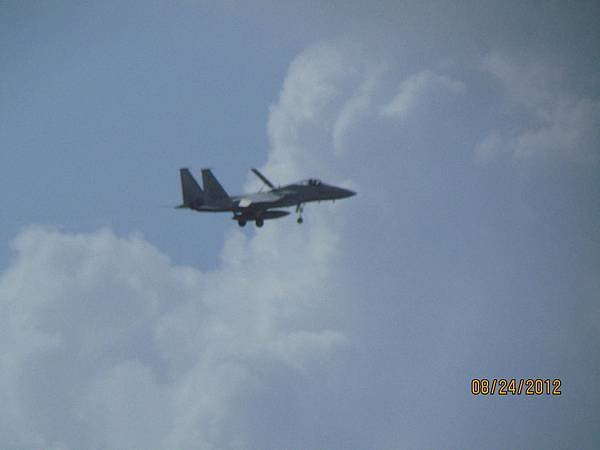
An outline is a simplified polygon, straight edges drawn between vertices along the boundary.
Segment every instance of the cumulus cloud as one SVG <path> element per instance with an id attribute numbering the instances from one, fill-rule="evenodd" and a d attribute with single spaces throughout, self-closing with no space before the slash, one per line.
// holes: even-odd
<path id="1" fill-rule="evenodd" d="M 497 160 L 498 156 L 505 150 L 505 143 L 501 135 L 497 133 L 492 133 L 476 144 L 475 155 L 477 161 L 484 163 L 488 163 Z"/>
<path id="2" fill-rule="evenodd" d="M 18 448 L 56 446 L 60 448 L 224 448 L 228 445 L 222 422 L 235 405 L 235 394 L 246 384 L 259 381 L 255 372 L 278 366 L 302 372 L 344 342 L 343 334 L 327 327 L 328 320 L 318 313 L 321 303 L 325 312 L 332 299 L 330 266 L 335 250 L 321 243 L 321 239 L 336 241 L 328 232 L 320 236 L 318 230 L 308 243 L 296 238 L 283 247 L 269 250 L 268 242 L 279 237 L 265 234 L 249 242 L 237 231 L 231 235 L 223 255 L 223 269 L 217 273 L 203 273 L 191 268 L 173 266 L 168 258 L 138 236 L 120 239 L 109 231 L 76 235 L 35 227 L 22 232 L 14 242 L 15 260 L 0 278 L 1 317 L 3 334 L 0 379 L 2 387 L 2 444 Z"/>
<path id="3" fill-rule="evenodd" d="M 585 348 L 577 346 L 582 338 L 575 326 L 587 313 L 568 321 L 563 288 L 579 276 L 567 271 L 564 259 L 548 257 L 547 237 L 557 230 L 551 223 L 541 234 L 533 213 L 512 199 L 525 196 L 518 186 L 498 182 L 496 173 L 487 180 L 472 165 L 468 140 L 480 134 L 485 123 L 478 118 L 489 114 L 486 103 L 471 107 L 478 92 L 462 81 L 443 75 L 442 69 L 409 70 L 393 58 L 385 71 L 373 76 L 373 67 L 380 67 L 370 55 L 335 42 L 306 49 L 290 67 L 279 103 L 271 107 L 268 131 L 272 147 L 265 170 L 293 177 L 295 171 L 324 174 L 334 180 L 346 175 L 358 189 L 358 197 L 330 212 L 315 208 L 311 217 L 340 235 L 334 244 L 340 263 L 333 271 L 347 283 L 343 313 L 351 327 L 345 334 L 350 353 L 336 352 L 335 382 L 324 387 L 311 386 L 320 402 L 307 400 L 311 413 L 323 415 L 322 425 L 335 432 L 335 438 L 323 433 L 307 443 L 304 436 L 294 439 L 308 447 L 346 448 L 343 437 L 352 436 L 354 447 L 456 448 L 503 447 L 507 444 L 490 438 L 499 422 L 528 437 L 512 444 L 523 447 L 556 446 L 575 440 L 585 446 L 593 440 L 589 427 L 583 435 L 573 433 L 575 421 L 571 415 L 586 392 L 576 387 L 570 400 L 565 397 L 548 410 L 545 403 L 531 404 L 530 409 L 515 411 L 515 403 L 492 407 L 489 402 L 479 402 L 468 391 L 468 379 L 478 374 L 559 372 L 581 384 L 590 379 L 589 371 L 598 364 Z M 494 135 L 482 146 L 480 157 L 492 160 L 502 151 L 503 135 Z M 315 423 L 297 416 L 297 428 L 308 431 Z M 541 436 L 546 419 L 556 424 L 554 432 Z M 389 79 L 412 72 L 398 87 Z M 564 254 L 567 244 L 560 243 L 555 255 Z M 534 187 L 535 196 L 549 187 L 542 185 Z M 296 112 L 294 99 L 302 96 L 301 107 Z M 591 280 L 593 270 L 584 270 L 586 280 Z M 534 315 L 542 324 L 523 319 Z M 590 300 L 591 289 L 581 296 Z M 447 386 L 466 386 L 463 391 Z M 313 79 L 315 90 L 305 82 Z M 584 336 L 598 342 L 588 331 Z M 528 420 L 533 413 L 540 420 Z"/>
<path id="4" fill-rule="evenodd" d="M 395 117 L 406 117 L 412 109 L 416 107 L 420 99 L 432 100 L 430 98 L 445 92 L 450 92 L 455 94 L 464 92 L 466 88 L 464 83 L 446 76 L 438 74 L 430 70 L 425 70 L 409 77 L 401 83 L 398 94 L 386 105 L 381 108 L 381 112 L 384 116 Z"/>
<path id="5" fill-rule="evenodd" d="M 483 69 L 500 81 L 505 92 L 506 108 L 521 117 L 521 123 L 516 126 L 516 130 L 503 132 L 495 131 L 478 144 L 475 152 L 480 156 L 486 154 L 484 159 L 489 161 L 504 151 L 517 160 L 525 160 L 533 158 L 543 158 L 560 159 L 582 163 L 598 162 L 598 150 L 600 142 L 600 101 L 594 98 L 576 95 L 568 88 L 563 87 L 563 77 L 560 70 L 539 62 L 520 63 L 496 52 L 484 58 Z"/>
<path id="6" fill-rule="evenodd" d="M 333 144 L 333 148 L 336 154 L 343 153 L 345 142 L 351 130 L 356 123 L 370 113 L 370 109 L 373 99 L 374 91 L 380 86 L 379 75 L 383 69 L 373 69 L 373 74 L 365 74 L 365 79 L 354 94 L 345 102 L 338 114 L 332 132 Z"/>
<path id="7" fill-rule="evenodd" d="M 260 396 L 253 400 L 251 393 L 270 388 L 285 392 L 294 375 L 310 381 L 315 367 L 327 365 L 329 355 L 347 345 L 345 314 L 336 312 L 345 301 L 346 289 L 339 279 L 339 230 L 345 220 L 340 211 L 332 218 L 326 205 L 311 213 L 310 225 L 289 229 L 289 222 L 275 222 L 250 239 L 236 228 L 227 232 L 218 271 L 204 273 L 190 267 L 178 267 L 138 234 L 123 239 L 106 230 L 87 234 L 72 234 L 44 228 L 30 228 L 19 234 L 13 244 L 14 260 L 0 278 L 2 344 L 2 443 L 14 448 L 45 447 L 66 448 L 249 448 L 259 437 L 242 425 L 230 431 L 236 421 L 244 425 L 262 406 Z M 326 165 L 328 148 L 339 108 L 348 101 L 348 88 L 364 81 L 359 74 L 349 75 L 343 53 L 330 46 L 318 46 L 301 54 L 291 65 L 278 103 L 272 107 L 268 129 L 272 147 L 267 167 L 272 178 L 286 180 Z"/>
<path id="8" fill-rule="evenodd" d="M 235 415 L 244 424 L 261 404 L 261 399 L 240 403 L 240 397 L 265 388 L 263 377 L 278 391 L 285 391 L 292 373 L 311 380 L 313 367 L 326 364 L 328 356 L 348 342 L 336 310 L 344 301 L 338 281 L 339 236 L 333 224 L 343 224 L 343 214 L 336 214 L 333 223 L 324 208 L 313 212 L 308 226 L 289 229 L 289 223 L 273 223 L 250 239 L 236 229 L 228 233 L 221 256 L 220 269 L 206 274 L 189 267 L 178 267 L 139 235 L 121 239 L 109 231 L 76 235 L 40 228 L 24 230 L 14 241 L 15 260 L 1 277 L 3 368 L 0 377 L 3 388 L 3 444 L 9 443 L 15 448 L 50 446 L 61 448 L 247 448 L 253 432 L 242 427 L 230 434 Z M 339 108 L 348 102 L 347 88 L 363 81 L 360 75 L 347 75 L 347 60 L 331 46 L 319 46 L 300 55 L 291 66 L 278 103 L 272 108 L 268 131 L 273 145 L 267 172 L 275 179 L 288 180 L 321 166 L 328 156 L 319 154 L 328 147 Z"/>
<path id="9" fill-rule="evenodd" d="M 593 308 L 595 255 L 576 233 L 580 221 L 560 225 L 535 222 L 536 214 L 523 215 L 512 199 L 527 196 L 515 183 L 497 182 L 504 174 L 483 175 L 471 163 L 472 136 L 483 134 L 477 119 L 486 105 L 466 112 L 464 129 L 457 131 L 455 118 L 435 113 L 438 105 L 472 99 L 470 83 L 446 76 L 439 66 L 398 68 L 404 62 L 397 54 L 384 75 L 367 51 L 332 41 L 305 49 L 290 65 L 278 102 L 271 107 L 267 131 L 271 146 L 264 169 L 276 183 L 312 174 L 335 183 L 351 183 L 359 195 L 348 202 L 310 207 L 303 227 L 284 220 L 271 222 L 257 233 L 246 235 L 234 227 L 227 230 L 218 268 L 210 273 L 176 265 L 141 236 L 119 237 L 108 231 L 76 235 L 42 228 L 25 229 L 14 241 L 14 259 L 0 279 L 2 346 L 0 443 L 9 448 L 253 448 L 480 448 L 585 446 L 594 440 L 597 391 L 589 393 L 597 370 L 596 329 L 577 330 Z M 569 395 L 553 399 L 475 398 L 469 392 L 470 377 L 563 376 L 570 386 Z M 481 156 L 493 159 L 504 141 L 504 130 L 481 144 Z M 549 102 L 545 89 L 529 98 L 526 109 Z M 511 430 L 515 441 L 495 441 L 498 428 Z M 546 209 L 569 218 L 551 202 Z M 540 197 L 546 192 L 546 185 L 531 189 Z M 410 74 L 399 85 L 399 74 Z"/>
<path id="10" fill-rule="evenodd" d="M 343 141 L 352 124 L 368 113 L 372 95 L 377 86 L 377 79 L 382 69 L 368 59 L 362 57 L 364 50 L 341 41 L 333 43 L 322 43 L 306 49 L 291 64 L 277 104 L 271 107 L 268 124 L 268 133 L 271 145 L 268 162 L 268 171 L 283 180 L 292 180 L 302 174 L 317 173 L 331 170 L 332 158 L 339 157 L 343 152 Z M 352 67 L 348 63 L 348 58 L 353 61 Z M 329 151 L 333 147 L 335 154 Z"/>

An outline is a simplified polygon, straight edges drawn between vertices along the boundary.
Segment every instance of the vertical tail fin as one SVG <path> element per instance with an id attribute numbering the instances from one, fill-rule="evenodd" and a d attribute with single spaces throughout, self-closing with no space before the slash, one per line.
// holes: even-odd
<path id="1" fill-rule="evenodd" d="M 182 206 L 187 207 L 197 204 L 202 204 L 204 201 L 204 193 L 200 187 L 195 179 L 187 168 L 181 168 L 180 171 L 181 184 L 182 188 L 183 204 Z"/>
<path id="2" fill-rule="evenodd" d="M 210 169 L 202 169 L 202 174 L 203 184 L 205 191 L 206 196 L 208 201 L 217 203 L 230 200 L 230 197 L 212 173 Z"/>

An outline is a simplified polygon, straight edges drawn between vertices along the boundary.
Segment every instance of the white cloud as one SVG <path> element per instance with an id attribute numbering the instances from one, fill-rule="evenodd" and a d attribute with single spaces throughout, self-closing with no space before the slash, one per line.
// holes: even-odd
<path id="1" fill-rule="evenodd" d="M 312 207 L 302 228 L 288 220 L 270 222 L 256 234 L 246 235 L 234 226 L 227 231 L 218 269 L 209 273 L 171 264 L 170 259 L 139 236 L 119 238 L 109 231 L 76 235 L 43 229 L 24 230 L 14 242 L 15 259 L 0 278 L 1 385 L 0 441 L 6 448 L 226 448 L 325 448 L 464 447 L 507 446 L 486 438 L 498 424 L 514 427 L 524 449 L 568 442 L 568 430 L 577 419 L 571 412 L 581 407 L 575 394 L 579 379 L 557 409 L 537 401 L 520 416 L 511 403 L 504 409 L 491 408 L 468 394 L 469 376 L 542 373 L 578 376 L 571 368 L 575 357 L 594 368 L 573 330 L 576 316 L 553 297 L 558 274 L 574 285 L 588 265 L 575 275 L 563 274 L 562 258 L 550 258 L 545 239 L 538 249 L 535 236 L 515 229 L 531 225 L 519 222 L 510 202 L 523 193 L 473 175 L 471 166 L 457 157 L 462 135 L 440 153 L 429 144 L 431 136 L 446 144 L 456 131 L 451 125 L 445 130 L 435 113 L 426 127 L 404 127 L 398 133 L 382 111 L 382 97 L 389 115 L 407 117 L 428 99 L 469 92 L 462 83 L 426 69 L 403 81 L 398 92 L 373 75 L 370 58 L 336 43 L 307 48 L 291 65 L 278 102 L 271 107 L 268 128 L 271 147 L 265 171 L 277 184 L 311 173 L 335 182 L 346 178 L 360 186 L 358 196 L 346 202 Z M 481 145 L 482 158 L 500 157 L 504 135 L 498 134 Z M 551 365 L 532 364 L 532 348 L 538 361 L 548 357 Z M 557 433 L 544 433 L 550 420 L 556 424 Z M 541 417 L 543 423 L 530 423 L 530 417 Z M 524 433 L 536 440 L 522 443 Z M 544 326 L 531 326 L 530 316 Z M 578 306 L 576 295 L 567 308 Z M 556 354 L 569 354 L 567 363 Z M 543 266 L 544 278 L 535 270 Z"/>
<path id="2" fill-rule="evenodd" d="M 318 44 L 302 52 L 291 64 L 277 104 L 271 106 L 268 125 L 268 133 L 271 145 L 266 171 L 276 179 L 290 181 L 308 173 L 317 174 L 331 167 L 328 163 L 331 156 L 341 156 L 344 136 L 349 131 L 351 124 L 365 115 L 368 111 L 371 95 L 377 87 L 377 80 L 381 69 L 364 58 L 361 49 L 343 42 Z M 333 146 L 335 153 L 330 152 Z"/>
<path id="3" fill-rule="evenodd" d="M 424 70 L 409 77 L 401 83 L 398 94 L 386 105 L 382 107 L 381 112 L 384 116 L 395 117 L 406 117 L 418 104 L 421 99 L 427 96 L 433 96 L 440 95 L 441 92 L 449 92 L 457 94 L 465 92 L 466 88 L 464 82 L 442 75 L 438 74 L 430 70 Z"/>
<path id="4" fill-rule="evenodd" d="M 515 157 L 519 159 L 541 156 L 556 157 L 583 163 L 595 163 L 598 159 L 598 146 L 600 142 L 600 101 L 595 101 L 588 98 L 575 98 L 565 95 L 561 95 L 547 108 L 540 109 L 536 115 L 543 124 L 540 126 L 523 130 L 516 138 L 514 146 Z"/>
<path id="5" fill-rule="evenodd" d="M 563 78 L 559 70 L 538 62 L 518 63 L 503 55 L 492 53 L 483 60 L 483 69 L 490 73 L 502 83 L 506 97 L 508 111 L 522 116 L 514 131 L 495 131 L 481 142 L 476 150 L 479 154 L 501 135 L 508 152 L 517 160 L 525 160 L 533 158 L 545 158 L 560 159 L 583 163 L 592 163 L 598 161 L 600 138 L 600 101 L 593 98 L 577 96 L 571 93 L 571 89 L 563 87 Z"/>
<path id="6" fill-rule="evenodd" d="M 308 151 L 304 145 L 307 139 L 313 139 L 312 145 L 319 145 L 318 139 L 328 139 L 330 135 L 331 108 L 335 108 L 340 95 L 340 83 L 347 77 L 341 53 L 332 45 L 319 45 L 303 52 L 292 62 L 277 104 L 271 107 L 268 125 L 268 132 L 271 144 L 268 173 L 281 180 L 293 180 L 300 176 L 299 169 L 314 169 L 317 161 L 311 159 L 315 156 L 314 151 Z"/>
<path id="7" fill-rule="evenodd" d="M 372 75 L 369 75 L 359 88 L 357 92 L 350 98 L 343 105 L 333 128 L 333 144 L 334 152 L 339 155 L 343 152 L 345 140 L 349 132 L 359 119 L 367 115 L 369 112 L 372 101 L 373 91 L 377 89 L 378 85 L 378 75 L 379 71 L 375 71 Z"/>
<path id="8" fill-rule="evenodd" d="M 320 315 L 318 305 L 337 301 L 334 297 L 324 295 L 332 278 L 328 268 L 335 253 L 334 235 L 315 226 L 307 243 L 301 238 L 282 240 L 282 232 L 275 227 L 247 241 L 238 230 L 230 234 L 223 256 L 223 269 L 214 273 L 202 273 L 191 268 L 173 266 L 167 258 L 140 237 L 118 238 L 108 231 L 74 235 L 35 227 L 21 233 L 14 242 L 15 261 L 0 277 L 2 369 L 0 375 L 3 402 L 2 419 L 6 434 L 1 441 L 20 447 L 58 445 L 67 448 L 207 448 L 227 446 L 222 424 L 232 408 L 236 408 L 235 395 L 249 380 L 260 383 L 253 371 L 275 365 L 306 373 L 312 365 L 344 342 L 342 333 L 326 327 L 329 319 Z"/>
<path id="9" fill-rule="evenodd" d="M 541 105 L 546 105 L 552 102 L 553 98 L 552 90 L 560 79 L 560 70 L 549 68 L 538 62 L 530 61 L 525 64 L 519 64 L 504 55 L 497 53 L 490 53 L 483 58 L 482 65 L 482 69 L 490 73 L 502 82 L 511 101 L 515 103 L 523 104 L 535 109 Z"/>
<path id="10" fill-rule="evenodd" d="M 3 331 L 0 381 L 3 404 L 1 415 L 6 432 L 0 441 L 16 448 L 52 446 L 64 448 L 246 448 L 248 436 L 229 434 L 231 415 L 252 415 L 259 404 L 239 404 L 240 395 L 262 387 L 262 375 L 283 390 L 292 372 L 311 380 L 313 367 L 327 366 L 331 354 L 348 343 L 339 311 L 346 290 L 338 280 L 341 271 L 335 269 L 340 255 L 339 229 L 344 220 L 343 207 L 322 205 L 310 211 L 310 222 L 299 228 L 287 221 L 273 222 L 250 238 L 235 227 L 227 233 L 218 271 L 204 273 L 189 267 L 174 266 L 167 257 L 138 235 L 120 239 L 107 229 L 87 234 L 73 234 L 41 228 L 29 228 L 18 235 L 14 243 L 15 260 L 0 277 L 0 326 Z M 266 172 L 275 180 L 288 180 L 317 168 L 326 168 L 340 111 L 348 109 L 348 100 L 369 88 L 364 71 L 350 72 L 347 53 L 327 44 L 305 51 L 292 63 L 278 103 L 271 108 L 269 134 L 272 145 Z"/>
<path id="11" fill-rule="evenodd" d="M 477 161 L 484 163 L 488 163 L 497 160 L 499 156 L 505 149 L 505 143 L 501 136 L 497 133 L 492 133 L 478 143 L 475 149 L 475 156 Z"/>

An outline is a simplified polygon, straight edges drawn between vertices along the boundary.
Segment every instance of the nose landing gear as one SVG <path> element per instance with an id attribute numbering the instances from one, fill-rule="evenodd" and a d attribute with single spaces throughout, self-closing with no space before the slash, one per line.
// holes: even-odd
<path id="1" fill-rule="evenodd" d="M 297 223 L 302 225 L 303 221 L 302 215 L 304 206 L 301 202 L 300 204 L 298 204 L 296 208 L 296 213 L 298 214 Z"/>

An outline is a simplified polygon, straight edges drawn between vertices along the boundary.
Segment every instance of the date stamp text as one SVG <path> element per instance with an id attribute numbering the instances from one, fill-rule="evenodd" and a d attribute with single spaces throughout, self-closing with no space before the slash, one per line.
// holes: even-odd
<path id="1" fill-rule="evenodd" d="M 505 396 L 509 395 L 544 396 L 561 396 L 561 390 L 562 382 L 560 378 L 548 379 L 543 379 L 539 378 L 535 379 L 516 379 L 494 378 L 490 379 L 484 378 L 473 378 L 471 381 L 471 393 L 474 395 L 494 395 Z"/>

